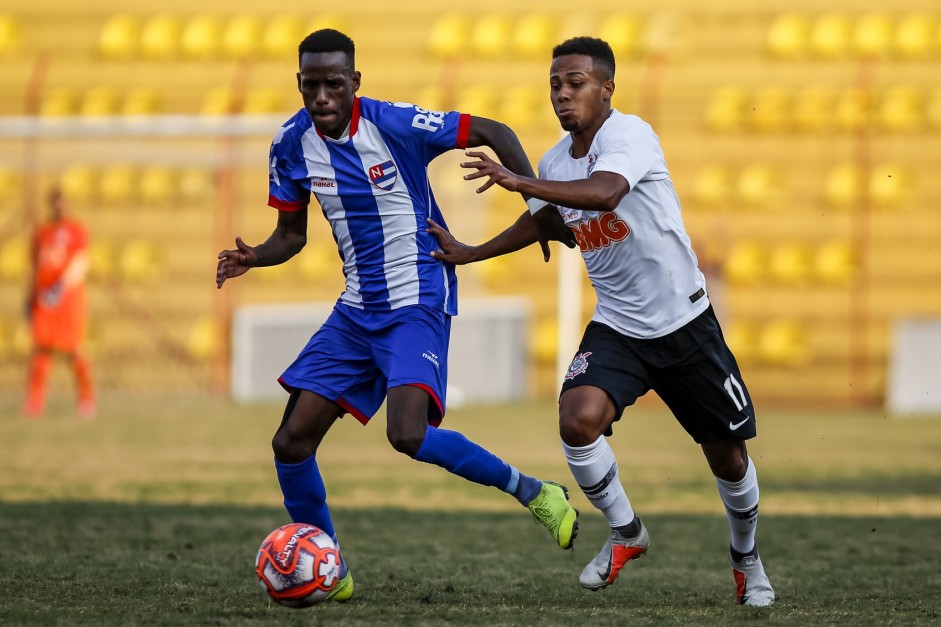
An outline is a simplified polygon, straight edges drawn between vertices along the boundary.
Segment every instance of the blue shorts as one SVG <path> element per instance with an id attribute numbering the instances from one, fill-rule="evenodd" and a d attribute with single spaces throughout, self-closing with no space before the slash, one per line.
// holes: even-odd
<path id="1" fill-rule="evenodd" d="M 444 416 L 448 349 L 451 321 L 449 314 L 421 305 L 408 306 L 385 312 L 366 311 L 338 303 L 325 323 L 312 337 L 296 359 L 278 380 L 289 391 L 297 388 L 311 391 L 337 404 L 364 424 L 380 409 L 389 388 L 408 385 L 424 389 L 432 398 L 428 411 L 428 423 L 437 426 Z"/>

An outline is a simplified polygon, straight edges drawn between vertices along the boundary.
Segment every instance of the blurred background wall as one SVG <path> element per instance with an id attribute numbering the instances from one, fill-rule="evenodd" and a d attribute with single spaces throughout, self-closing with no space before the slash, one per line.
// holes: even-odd
<path id="1" fill-rule="evenodd" d="M 552 46 L 570 36 L 588 34 L 609 40 L 617 55 L 615 107 L 644 117 L 659 133 L 683 207 L 687 226 L 728 337 L 757 400 L 793 406 L 875 406 L 884 400 L 894 320 L 941 316 L 941 176 L 941 8 L 935 0 L 769 0 L 760 3 L 683 1 L 562 3 L 482 1 L 469 6 L 403 0 L 393 5 L 368 0 L 349 4 L 232 2 L 15 0 L 0 10 L 0 391 L 14 395 L 22 389 L 30 338 L 22 313 L 31 226 L 45 213 L 45 190 L 58 181 L 92 234 L 90 346 L 100 388 L 141 394 L 208 390 L 228 392 L 231 313 L 240 304 L 334 301 L 343 287 L 339 262 L 328 226 L 313 213 L 308 247 L 288 265 L 251 273 L 218 293 L 214 287 L 215 254 L 240 233 L 250 244 L 264 240 L 277 220 L 267 205 L 267 149 L 274 131 L 301 105 L 295 83 L 297 43 L 310 31 L 330 25 L 354 37 L 364 96 L 494 117 L 514 127 L 534 162 L 561 136 L 548 101 L 547 78 Z M 521 295 L 530 300 L 528 395 L 550 398 L 557 391 L 557 261 L 544 265 L 535 249 L 460 270 L 464 298 Z M 518 197 L 496 190 L 477 197 L 457 166 L 462 154 L 454 152 L 431 166 L 438 199 L 457 238 L 473 243 L 502 230 L 524 209 Z M 590 317 L 595 298 L 585 279 L 582 318 Z"/>

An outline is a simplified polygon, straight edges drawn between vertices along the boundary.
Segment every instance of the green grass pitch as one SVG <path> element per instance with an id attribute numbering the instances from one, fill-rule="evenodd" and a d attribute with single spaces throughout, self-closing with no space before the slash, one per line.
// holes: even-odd
<path id="1" fill-rule="evenodd" d="M 384 419 L 366 428 L 347 418 L 329 434 L 320 457 L 345 554 L 354 572 L 357 589 L 353 602 L 298 611 L 270 605 L 253 580 L 252 562 L 259 542 L 273 528 L 287 521 L 271 462 L 270 437 L 281 416 L 280 404 L 241 406 L 207 398 L 143 399 L 104 398 L 100 417 L 83 425 L 59 402 L 42 422 L 20 421 L 10 398 L 0 404 L 0 625 L 286 625 L 459 624 L 463 625 L 698 624 L 755 621 L 771 624 L 933 624 L 941 620 L 941 420 L 890 420 L 877 413 L 759 412 L 759 438 L 750 445 L 761 483 L 760 547 L 779 600 L 772 609 L 736 608 L 726 552 L 727 528 L 712 479 L 698 451 L 668 414 L 652 403 L 625 416 L 612 439 L 633 504 L 650 528 L 652 543 L 649 556 L 630 565 L 615 585 L 596 594 L 579 589 L 577 575 L 604 540 L 604 522 L 576 490 L 572 501 L 584 513 L 576 550 L 563 553 L 509 496 L 464 482 L 394 453 L 384 441 Z M 553 404 L 466 408 L 451 412 L 444 426 L 459 429 L 527 472 L 572 484 L 558 445 Z"/>

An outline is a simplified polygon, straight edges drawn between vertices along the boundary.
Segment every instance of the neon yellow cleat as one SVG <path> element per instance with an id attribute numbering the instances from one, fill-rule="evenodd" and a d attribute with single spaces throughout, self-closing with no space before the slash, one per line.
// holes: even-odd
<path id="1" fill-rule="evenodd" d="M 354 589 L 354 583 L 351 572 L 348 570 L 346 575 L 339 581 L 326 599 L 326 601 L 345 602 L 349 601 L 353 595 Z"/>
<path id="2" fill-rule="evenodd" d="M 562 549 L 571 549 L 578 532 L 578 524 L 577 519 L 579 512 L 568 503 L 568 492 L 566 488 L 557 483 L 545 481 L 539 493 L 526 507 L 533 513 L 534 521 L 546 527 Z"/>

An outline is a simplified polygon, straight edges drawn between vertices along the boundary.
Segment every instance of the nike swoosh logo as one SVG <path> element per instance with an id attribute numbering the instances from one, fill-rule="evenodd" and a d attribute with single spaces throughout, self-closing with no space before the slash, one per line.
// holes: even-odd
<path id="1" fill-rule="evenodd" d="M 748 418 L 745 419 L 738 423 L 733 424 L 731 421 L 729 425 L 730 430 L 736 430 L 748 421 Z"/>

